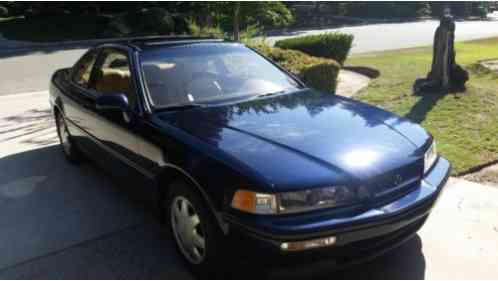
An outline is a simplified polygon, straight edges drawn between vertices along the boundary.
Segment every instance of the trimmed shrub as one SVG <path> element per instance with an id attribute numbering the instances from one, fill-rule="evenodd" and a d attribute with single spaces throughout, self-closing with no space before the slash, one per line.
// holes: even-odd
<path id="1" fill-rule="evenodd" d="M 261 53 L 287 70 L 297 76 L 310 87 L 323 91 L 331 92 L 335 92 L 338 74 L 341 67 L 336 61 L 330 59 L 311 56 L 299 51 L 291 50 L 286 50 L 278 48 L 272 48 L 265 44 L 260 44 L 251 46 L 256 49 Z"/>
<path id="2" fill-rule="evenodd" d="M 285 39 L 276 42 L 275 47 L 285 49 L 289 49 L 301 51 L 312 56 L 328 58 L 332 59 L 338 62 L 342 65 L 346 59 L 352 46 L 354 36 L 352 35 L 340 33 L 326 33 L 324 34 L 314 35 Z"/>
<path id="3" fill-rule="evenodd" d="M 303 81 L 315 89 L 322 91 L 328 91 L 335 92 L 337 84 L 337 79 L 339 72 L 337 65 L 333 63 L 322 63 L 307 68 L 302 71 L 301 76 Z"/>

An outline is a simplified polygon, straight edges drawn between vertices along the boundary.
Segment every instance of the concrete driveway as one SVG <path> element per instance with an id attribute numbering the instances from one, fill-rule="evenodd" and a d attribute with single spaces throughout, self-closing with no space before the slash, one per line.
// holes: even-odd
<path id="1" fill-rule="evenodd" d="M 0 97 L 0 279 L 56 279 L 184 279 L 193 277 L 185 268 L 164 228 L 159 225 L 149 205 L 141 199 L 140 189 L 121 183 L 90 164 L 76 166 L 68 165 L 58 147 L 54 126 L 48 106 L 47 92 Z M 269 268 L 252 270 L 251 277 L 264 278 L 389 279 L 490 279 L 498 277 L 498 189 L 483 186 L 465 181 L 452 179 L 429 220 L 416 237 L 397 249 L 369 263 L 338 272 L 331 271 L 325 264 L 315 267 L 302 268 L 297 266 L 276 270 Z M 249 276 L 247 270 L 240 270 L 228 276 L 245 279 Z"/>

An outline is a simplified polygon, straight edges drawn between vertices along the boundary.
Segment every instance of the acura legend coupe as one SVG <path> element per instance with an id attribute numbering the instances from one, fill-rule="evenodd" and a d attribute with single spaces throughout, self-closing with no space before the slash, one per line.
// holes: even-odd
<path id="1" fill-rule="evenodd" d="M 296 77 L 254 50 L 242 44 L 220 40 L 188 37 L 145 38 L 100 45 L 90 49 L 73 67 L 56 71 L 51 79 L 50 102 L 63 152 L 69 161 L 75 163 L 83 158 L 90 158 L 117 176 L 141 179 L 142 184 L 135 184 L 132 188 L 153 190 L 161 218 L 170 229 L 180 253 L 193 271 L 209 272 L 234 255 L 246 255 L 276 261 L 331 259 L 338 267 L 372 258 L 399 245 L 413 236 L 424 223 L 448 179 L 451 167 L 450 163 L 436 153 L 436 144 L 432 136 L 417 124 L 378 108 L 330 93 L 312 90 Z"/>

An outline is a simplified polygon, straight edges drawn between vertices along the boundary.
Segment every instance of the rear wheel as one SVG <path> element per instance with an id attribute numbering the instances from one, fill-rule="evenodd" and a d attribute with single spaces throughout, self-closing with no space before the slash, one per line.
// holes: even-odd
<path id="1" fill-rule="evenodd" d="M 164 208 L 167 213 L 166 218 L 168 219 L 170 227 L 178 249 L 183 258 L 194 273 L 205 275 L 206 274 L 212 275 L 217 273 L 224 256 L 223 246 L 221 242 L 222 234 L 213 215 L 207 206 L 199 192 L 193 187 L 182 181 L 177 181 L 171 185 L 169 200 Z"/>
<path id="2" fill-rule="evenodd" d="M 75 145 L 67 128 L 64 118 L 61 113 L 56 113 L 56 121 L 57 131 L 61 147 L 64 154 L 69 162 L 75 164 L 80 163 L 82 159 L 82 155 Z"/>

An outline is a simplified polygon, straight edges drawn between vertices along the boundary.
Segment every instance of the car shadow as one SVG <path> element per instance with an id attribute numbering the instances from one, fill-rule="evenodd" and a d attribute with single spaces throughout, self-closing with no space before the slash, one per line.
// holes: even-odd
<path id="1" fill-rule="evenodd" d="M 186 279 L 193 278 L 175 248 L 173 240 L 166 228 L 159 224 L 155 206 L 144 200 L 144 187 L 138 187 L 112 176 L 90 162 L 75 166 L 67 163 L 58 145 L 40 147 L 0 158 L 0 227 L 0 278 L 15 279 L 47 278 L 54 279 Z M 421 250 L 422 243 L 418 235 L 398 248 L 370 262 L 338 271 L 321 264 L 317 267 L 298 265 L 284 268 L 236 266 L 218 274 L 224 278 L 293 279 L 424 279 L 425 260 Z"/>
<path id="2" fill-rule="evenodd" d="M 35 145 L 33 149 L 0 157 L 0 279 L 31 279 L 35 278 L 62 279 L 181 279 L 192 278 L 177 253 L 166 229 L 158 223 L 155 206 L 144 200 L 147 187 L 135 186 L 117 178 L 111 178 L 105 171 L 89 162 L 76 166 L 67 163 L 61 149 L 58 145 L 39 147 Z"/>

